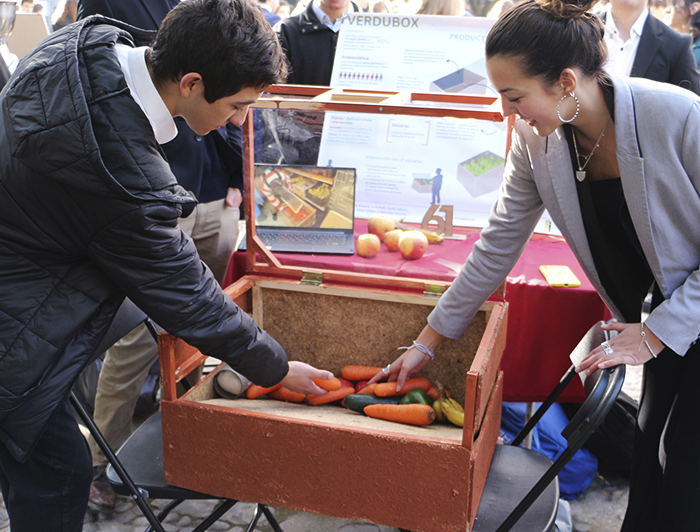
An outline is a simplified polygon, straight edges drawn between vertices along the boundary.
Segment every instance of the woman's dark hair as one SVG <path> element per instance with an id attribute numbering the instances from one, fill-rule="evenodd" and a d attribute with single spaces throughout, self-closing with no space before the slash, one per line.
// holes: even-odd
<path id="1" fill-rule="evenodd" d="M 271 84 L 285 82 L 287 74 L 287 62 L 276 35 L 264 17 L 261 9 L 250 0 L 188 0 L 180 3 L 168 13 L 161 25 L 149 55 L 150 62 L 156 82 L 177 81 L 186 73 L 199 73 L 202 77 L 206 101 L 210 103 L 248 88 L 263 89 Z"/>
<path id="2" fill-rule="evenodd" d="M 490 58 L 499 55 L 520 59 L 522 72 L 526 77 L 539 77 L 545 85 L 555 84 L 564 69 L 578 67 L 585 77 L 597 77 L 603 74 L 602 68 L 607 56 L 607 50 L 604 40 L 604 26 L 599 17 L 588 12 L 595 0 L 526 0 L 507 11 L 495 24 L 489 33 L 486 42 L 486 57 Z"/>

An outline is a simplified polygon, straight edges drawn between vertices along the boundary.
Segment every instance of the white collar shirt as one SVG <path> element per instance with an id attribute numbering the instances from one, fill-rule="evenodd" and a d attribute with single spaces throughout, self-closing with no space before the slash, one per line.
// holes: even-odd
<path id="1" fill-rule="evenodd" d="M 610 9 L 607 13 L 605 23 L 605 40 L 608 50 L 608 59 L 603 67 L 607 72 L 623 76 L 629 76 L 631 72 L 638 48 L 643 29 L 650 12 L 645 8 L 633 25 L 630 31 L 630 38 L 624 42 L 617 28 Z"/>
<path id="2" fill-rule="evenodd" d="M 146 62 L 145 55 L 147 47 L 134 48 L 118 43 L 116 47 L 117 56 L 128 87 L 133 98 L 145 114 L 153 130 L 156 140 L 160 144 L 164 144 L 174 139 L 177 135 L 177 128 L 173 118 L 157 90 L 150 76 Z"/>
<path id="3" fill-rule="evenodd" d="M 314 13 L 320 22 L 328 27 L 336 33 L 340 30 L 342 22 L 343 17 L 348 13 L 354 12 L 354 7 L 351 1 L 349 4 L 348 10 L 344 12 L 341 16 L 337 18 L 335 22 L 332 22 L 329 16 L 317 6 L 315 0 L 312 4 L 312 8 Z"/>

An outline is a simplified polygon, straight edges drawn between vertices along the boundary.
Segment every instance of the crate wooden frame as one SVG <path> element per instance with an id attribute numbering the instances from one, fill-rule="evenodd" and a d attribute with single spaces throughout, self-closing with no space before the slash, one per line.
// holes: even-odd
<path id="1" fill-rule="evenodd" d="M 480 325 L 470 325 L 464 335 L 480 335 L 476 342 L 447 346 L 431 365 L 438 369 L 457 356 L 472 357 L 468 368 L 464 368 L 465 427 L 419 428 L 372 420 L 334 406 L 314 407 L 281 403 L 269 400 L 224 400 L 214 397 L 212 373 L 178 399 L 175 384 L 207 357 L 181 340 L 163 332 L 159 340 L 164 397 L 162 403 L 165 475 L 169 483 L 212 494 L 304 511 L 410 529 L 416 532 L 463 532 L 471 529 L 500 427 L 502 375 L 499 369 L 506 338 L 507 303 L 498 300 L 486 302 L 479 312 Z M 244 172 L 246 180 L 247 268 L 250 274 L 230 285 L 225 292 L 264 327 L 268 294 L 283 294 L 292 311 L 304 312 L 295 306 L 295 297 L 303 301 L 296 306 L 308 307 L 307 297 L 327 298 L 329 304 L 342 306 L 367 305 L 369 309 L 380 303 L 431 308 L 437 302 L 432 294 L 450 286 L 448 282 L 323 270 L 304 271 L 281 264 L 256 236 L 254 222 L 252 117 L 244 125 Z M 299 109 L 459 117 L 504 120 L 495 107 L 495 98 L 450 94 L 351 91 L 299 86 L 274 86 L 255 106 L 260 108 Z M 358 355 L 354 363 L 378 364 L 393 360 L 397 353 L 367 351 Z M 375 331 L 368 337 L 371 345 L 381 344 L 380 334 Z M 341 326 L 358 326 L 350 317 Z M 469 344 L 473 353 L 460 353 Z M 399 313 L 393 306 L 388 315 Z"/>

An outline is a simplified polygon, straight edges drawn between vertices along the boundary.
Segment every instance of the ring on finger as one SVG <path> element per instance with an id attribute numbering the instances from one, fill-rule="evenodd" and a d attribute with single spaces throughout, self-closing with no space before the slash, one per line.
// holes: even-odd
<path id="1" fill-rule="evenodd" d="M 390 372 L 391 364 L 390 364 L 383 368 L 382 368 L 381 372 L 385 375 L 388 375 Z"/>
<path id="2" fill-rule="evenodd" d="M 603 350 L 606 355 L 611 355 L 614 353 L 613 349 L 608 341 L 604 341 L 604 342 L 600 344 Z"/>

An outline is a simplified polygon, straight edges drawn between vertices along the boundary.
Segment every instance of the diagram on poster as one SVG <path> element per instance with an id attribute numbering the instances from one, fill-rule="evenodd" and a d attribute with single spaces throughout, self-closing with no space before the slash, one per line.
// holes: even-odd
<path id="1" fill-rule="evenodd" d="M 419 222 L 432 203 L 454 205 L 454 225 L 481 227 L 485 225 L 491 208 L 498 195 L 505 159 L 506 123 L 482 120 L 328 112 L 325 117 L 318 162 L 319 166 L 329 164 L 356 168 L 358 177 L 355 216 L 366 218 L 379 211 L 407 221 Z M 488 83 L 484 58 L 485 39 L 495 20 L 485 18 L 418 15 L 352 14 L 344 19 L 339 36 L 330 86 L 341 88 L 420 92 L 453 92 L 499 96 Z M 538 225 L 537 232 L 557 232 L 547 217 Z"/>

